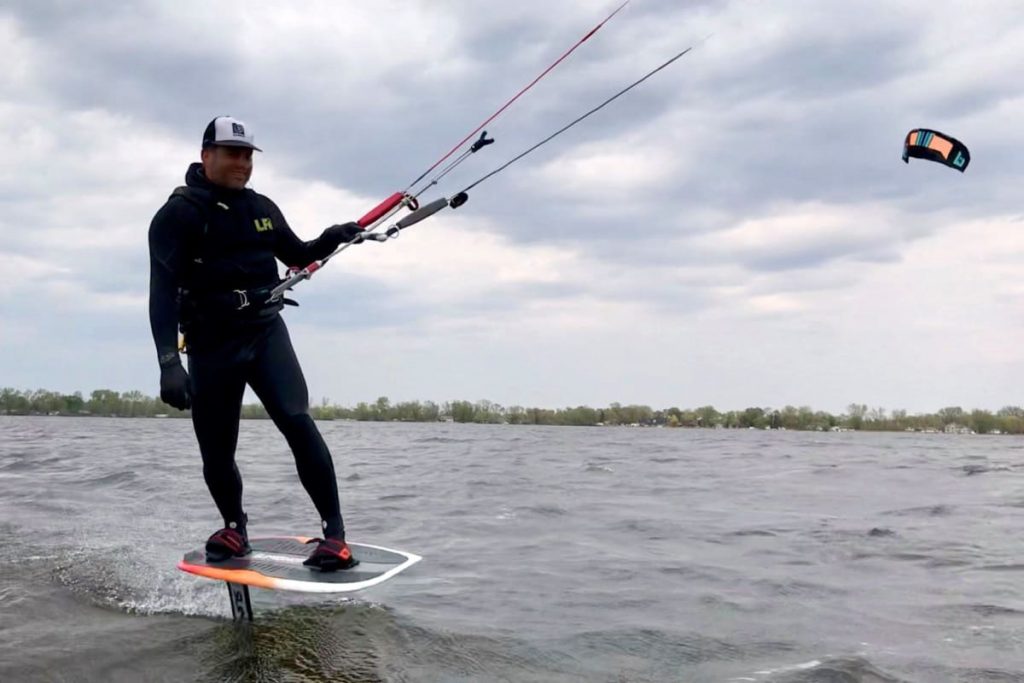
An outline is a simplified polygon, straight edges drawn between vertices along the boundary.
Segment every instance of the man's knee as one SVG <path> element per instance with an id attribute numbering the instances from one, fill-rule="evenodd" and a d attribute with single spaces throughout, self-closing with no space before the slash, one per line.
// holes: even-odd
<path id="1" fill-rule="evenodd" d="M 311 417 L 307 412 L 296 412 L 279 415 L 276 421 L 279 428 L 287 437 L 295 436 L 299 437 L 311 435 L 316 433 L 317 429 L 314 422 Z"/>

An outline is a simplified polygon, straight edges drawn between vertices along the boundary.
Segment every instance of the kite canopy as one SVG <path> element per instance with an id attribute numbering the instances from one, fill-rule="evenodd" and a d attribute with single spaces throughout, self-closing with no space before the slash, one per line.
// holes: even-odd
<path id="1" fill-rule="evenodd" d="M 925 159 L 937 162 L 963 172 L 970 162 L 970 154 L 965 145 L 958 140 L 937 131 L 922 128 L 911 130 L 906 136 L 902 157 L 905 163 L 909 163 L 909 157 Z"/>

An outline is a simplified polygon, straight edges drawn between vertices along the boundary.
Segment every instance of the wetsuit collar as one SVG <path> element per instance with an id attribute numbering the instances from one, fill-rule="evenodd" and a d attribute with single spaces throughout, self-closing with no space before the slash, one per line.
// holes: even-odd
<path id="1" fill-rule="evenodd" d="M 186 173 L 185 178 L 186 185 L 190 187 L 200 189 L 220 196 L 233 197 L 237 197 L 246 193 L 246 189 L 234 189 L 215 184 L 206 177 L 204 172 L 202 163 L 198 162 L 194 162 L 189 167 Z"/>

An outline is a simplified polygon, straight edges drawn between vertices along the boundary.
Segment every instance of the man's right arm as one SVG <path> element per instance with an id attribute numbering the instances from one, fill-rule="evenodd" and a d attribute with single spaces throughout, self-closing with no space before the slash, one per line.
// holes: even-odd
<path id="1" fill-rule="evenodd" d="M 151 329 L 161 367 L 178 360 L 179 291 L 187 261 L 186 240 L 189 224 L 195 220 L 192 207 L 185 200 L 176 198 L 168 201 L 155 215 L 149 229 L 150 272 L 149 313 Z"/>
<path id="2" fill-rule="evenodd" d="M 179 292 L 188 258 L 189 236 L 195 226 L 196 212 L 184 199 L 172 199 L 159 210 L 151 223 L 149 234 L 150 260 L 151 267 L 149 308 L 151 327 L 161 371 L 160 384 L 160 396 L 162 401 L 179 410 L 185 410 L 191 407 L 190 381 L 179 356 L 177 343 L 180 300 Z"/>

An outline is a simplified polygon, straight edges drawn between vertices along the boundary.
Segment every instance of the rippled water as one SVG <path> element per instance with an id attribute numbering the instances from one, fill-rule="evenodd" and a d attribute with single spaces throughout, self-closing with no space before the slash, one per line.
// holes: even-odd
<path id="1" fill-rule="evenodd" d="M 180 573 L 174 563 L 220 524 L 204 486 L 190 422 L 182 420 L 0 417 L 0 681 L 749 681 L 769 683 L 836 682 L 1024 681 L 1024 441 L 1016 437 L 498 426 L 329 422 L 319 424 L 335 458 L 350 539 L 421 553 L 425 560 L 405 574 L 347 600 L 253 590 L 255 624 L 233 625 L 223 584 Z M 252 534 L 317 533 L 317 515 L 298 482 L 287 446 L 268 421 L 246 421 L 238 447 Z"/>

